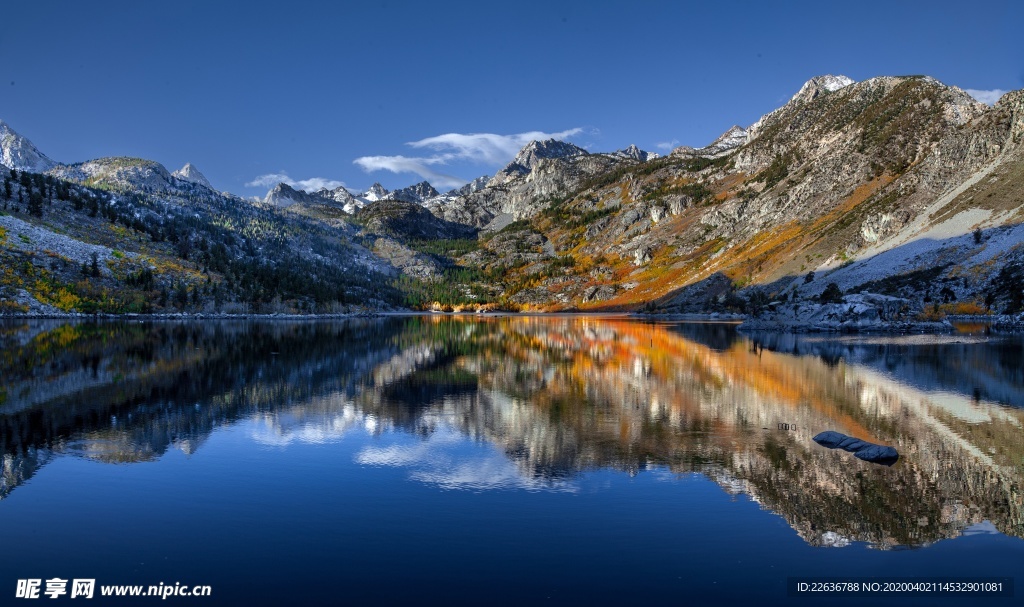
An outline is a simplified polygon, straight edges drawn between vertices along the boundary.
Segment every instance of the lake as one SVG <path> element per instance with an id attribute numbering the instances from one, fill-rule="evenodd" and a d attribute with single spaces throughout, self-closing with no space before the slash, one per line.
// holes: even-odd
<path id="1" fill-rule="evenodd" d="M 100 597 L 100 585 L 210 586 L 208 598 L 169 596 L 168 602 L 210 605 L 341 604 L 723 604 L 1021 605 L 1024 597 L 1024 339 L 976 334 L 944 336 L 744 336 L 731 324 L 646 322 L 616 317 L 531 316 L 467 317 L 435 315 L 324 321 L 100 322 L 6 321 L 0 325 L 0 532 L 0 604 L 20 604 L 28 581 L 95 579 L 95 604 L 153 604 L 158 598 Z M 901 458 L 889 467 L 820 446 L 811 438 L 827 429 L 898 449 Z M 799 582 L 823 590 L 822 582 L 858 583 L 832 595 L 795 590 Z M 907 582 L 931 582 L 929 594 L 910 596 Z M 1001 594 L 982 598 L 982 587 Z"/>

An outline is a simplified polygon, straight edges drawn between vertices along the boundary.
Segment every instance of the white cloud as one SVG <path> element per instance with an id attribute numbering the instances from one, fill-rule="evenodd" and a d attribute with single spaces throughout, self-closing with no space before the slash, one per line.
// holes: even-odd
<path id="1" fill-rule="evenodd" d="M 291 178 L 284 172 L 278 173 L 271 173 L 258 176 L 252 181 L 245 184 L 248 187 L 272 187 L 280 183 L 284 183 L 294 188 L 311 192 L 313 192 L 322 188 L 333 189 L 345 186 L 344 182 L 320 177 L 316 177 L 299 180 L 295 180 Z"/>
<path id="2" fill-rule="evenodd" d="M 415 173 L 431 183 L 435 187 L 456 187 L 466 184 L 467 180 L 432 170 L 429 165 L 444 164 L 447 160 L 441 157 L 421 158 L 413 158 L 400 156 L 370 156 L 358 158 L 354 162 L 366 171 L 371 172 L 381 170 L 386 170 L 396 173 Z"/>
<path id="3" fill-rule="evenodd" d="M 456 428 L 442 420 L 429 437 L 413 445 L 371 446 L 364 447 L 356 456 L 356 462 L 363 465 L 384 466 L 408 469 L 411 479 L 450 490 L 465 490 L 476 491 L 517 489 L 535 491 L 574 492 L 578 490 L 575 482 L 557 478 L 553 479 L 538 478 L 527 469 L 519 466 L 494 445 L 467 450 L 466 445 L 471 442 Z"/>
<path id="4" fill-rule="evenodd" d="M 988 105 L 993 105 L 1005 94 L 1010 91 L 999 89 L 986 90 L 970 89 L 965 89 L 964 91 L 977 100 Z"/>
<path id="5" fill-rule="evenodd" d="M 462 159 L 487 164 L 501 164 L 509 162 L 521 148 L 530 142 L 551 139 L 568 139 L 583 132 L 581 128 L 574 128 L 565 131 L 550 133 L 535 131 L 509 135 L 501 135 L 490 133 L 473 133 L 467 134 L 449 133 L 408 143 L 407 145 L 416 148 L 427 148 L 447 152 L 434 158 Z"/>
<path id="6" fill-rule="evenodd" d="M 655 146 L 659 149 L 670 151 L 679 145 L 679 140 L 673 139 L 672 141 L 656 143 Z"/>
<path id="7" fill-rule="evenodd" d="M 510 162 L 519 150 L 531 141 L 551 139 L 568 139 L 584 132 L 580 127 L 553 133 L 534 131 L 508 135 L 488 133 L 448 133 L 407 143 L 411 148 L 435 150 L 436 154 L 424 157 L 390 156 L 369 156 L 358 158 L 353 162 L 368 172 L 386 170 L 396 173 L 416 173 L 436 187 L 456 187 L 466 184 L 467 180 L 438 171 L 431 167 L 448 164 L 453 161 L 459 161 L 496 166 Z"/>

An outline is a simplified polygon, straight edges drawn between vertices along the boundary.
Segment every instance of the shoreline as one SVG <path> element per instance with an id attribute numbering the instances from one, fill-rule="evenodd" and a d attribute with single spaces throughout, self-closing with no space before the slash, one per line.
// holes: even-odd
<path id="1" fill-rule="evenodd" d="M 584 312 L 524 312 L 502 311 L 472 312 L 449 312 L 402 310 L 363 310 L 356 312 L 317 314 L 195 313 L 122 314 L 102 313 L 26 313 L 0 314 L 0 322 L 28 320 L 127 321 L 167 321 L 246 320 L 269 321 L 275 320 L 306 321 L 409 316 L 443 316 L 488 318 L 518 316 L 527 317 L 588 317 L 625 318 L 644 321 L 717 323 L 737 325 L 738 331 L 804 334 L 908 334 L 941 334 L 958 332 L 954 324 L 986 324 L 986 332 L 1003 333 L 1024 333 L 1024 315 L 991 315 L 979 316 L 963 315 L 949 316 L 939 321 L 879 321 L 867 323 L 833 322 L 806 323 L 752 318 L 748 315 L 727 313 L 676 313 L 668 314 L 625 312 L 592 313 Z"/>

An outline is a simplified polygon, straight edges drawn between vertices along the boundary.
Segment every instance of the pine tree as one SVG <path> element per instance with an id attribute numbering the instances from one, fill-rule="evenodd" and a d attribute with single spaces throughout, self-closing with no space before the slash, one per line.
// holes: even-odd
<path id="1" fill-rule="evenodd" d="M 34 191 L 30 194 L 28 206 L 28 212 L 32 215 L 38 217 L 42 217 L 43 211 L 43 196 L 39 191 Z"/>

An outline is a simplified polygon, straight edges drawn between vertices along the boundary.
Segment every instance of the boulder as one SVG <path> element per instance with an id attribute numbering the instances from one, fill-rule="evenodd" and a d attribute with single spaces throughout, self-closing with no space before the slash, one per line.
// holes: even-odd
<path id="1" fill-rule="evenodd" d="M 878 445 L 833 431 L 824 431 L 812 438 L 816 443 L 830 449 L 841 449 L 854 453 L 855 457 L 870 462 L 890 466 L 898 460 L 899 456 L 897 450 L 890 446 Z"/>

